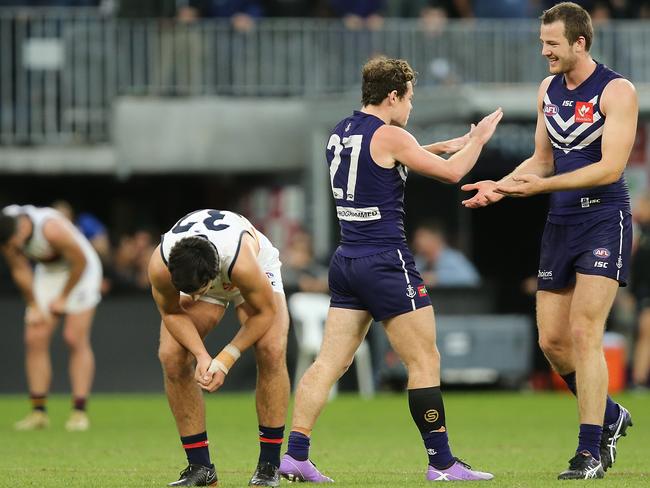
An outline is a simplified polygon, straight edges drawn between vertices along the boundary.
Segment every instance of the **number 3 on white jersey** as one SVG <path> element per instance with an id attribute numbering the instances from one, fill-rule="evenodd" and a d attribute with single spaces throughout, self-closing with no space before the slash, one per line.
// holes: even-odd
<path id="1" fill-rule="evenodd" d="M 327 149 L 333 149 L 334 156 L 330 165 L 330 178 L 333 195 L 335 199 L 343 199 L 344 192 L 342 188 L 334 188 L 334 177 L 341 163 L 341 153 L 344 148 L 352 148 L 349 158 L 349 165 L 346 196 L 346 201 L 354 201 L 358 164 L 363 135 L 353 135 L 342 139 L 336 134 L 332 134 L 327 145 Z"/>

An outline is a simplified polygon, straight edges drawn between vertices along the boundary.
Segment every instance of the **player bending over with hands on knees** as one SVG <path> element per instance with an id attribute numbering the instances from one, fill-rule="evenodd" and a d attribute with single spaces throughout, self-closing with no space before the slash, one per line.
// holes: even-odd
<path id="1" fill-rule="evenodd" d="M 90 339 L 92 324 L 96 308 L 101 299 L 102 266 L 98 255 L 90 243 L 66 217 L 52 208 L 27 205 L 11 205 L 0 212 L 0 250 L 6 259 L 12 275 L 26 302 L 25 325 L 26 371 L 33 411 L 14 425 L 20 431 L 42 429 L 50 426 L 46 405 L 52 374 L 49 346 L 58 323 L 64 316 L 63 337 L 70 353 L 69 370 L 73 399 L 73 410 L 64 428 L 69 431 L 86 431 L 90 425 L 86 410 L 86 402 L 90 393 L 95 369 L 95 361 Z M 35 263 L 33 269 L 30 261 Z"/>
<path id="2" fill-rule="evenodd" d="M 260 454 L 257 468 L 249 484 L 253 486 L 279 486 L 278 470 L 289 392 L 289 380 L 286 365 L 286 345 L 289 320 L 280 271 L 279 252 L 264 235 L 255 229 L 244 217 L 232 212 L 204 209 L 189 214 L 177 222 L 173 228 L 162 236 L 160 244 L 152 255 L 149 268 L 153 296 L 162 317 L 159 356 L 163 369 L 166 393 L 190 465 L 181 474 L 180 479 L 168 486 L 213 486 L 217 484 L 216 470 L 210 459 L 206 429 L 205 410 L 201 389 L 211 392 L 218 389 L 243 351 L 253 346 L 258 368 L 256 403 L 259 426 Z M 230 302 L 234 303 L 241 328 L 229 344 L 213 359 L 202 341 L 221 320 Z"/>

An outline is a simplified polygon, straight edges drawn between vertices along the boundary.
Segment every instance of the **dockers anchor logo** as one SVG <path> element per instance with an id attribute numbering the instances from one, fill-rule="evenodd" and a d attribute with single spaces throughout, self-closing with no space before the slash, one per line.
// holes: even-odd
<path id="1" fill-rule="evenodd" d="M 415 289 L 414 288 L 411 284 L 408 284 L 407 287 L 406 292 L 406 296 L 411 299 L 415 297 L 416 293 Z"/>

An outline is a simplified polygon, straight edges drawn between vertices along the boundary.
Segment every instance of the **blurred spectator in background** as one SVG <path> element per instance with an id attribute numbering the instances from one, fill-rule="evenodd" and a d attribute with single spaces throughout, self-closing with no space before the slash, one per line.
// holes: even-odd
<path id="1" fill-rule="evenodd" d="M 413 238 L 413 247 L 416 265 L 421 274 L 424 281 L 428 286 L 449 287 L 476 287 L 480 285 L 481 279 L 479 273 L 471 262 L 459 251 L 450 247 L 447 243 L 444 229 L 438 221 L 429 221 L 419 225 L 415 231 Z"/>
<path id="2" fill-rule="evenodd" d="M 312 238 L 309 234 L 303 231 L 299 231 L 294 235 L 286 249 L 283 251 L 282 262 L 282 271 L 283 283 L 287 292 L 290 293 L 299 291 L 303 292 L 328 293 L 328 269 L 315 260 L 313 252 Z"/>
<path id="3" fill-rule="evenodd" d="M 233 28 L 239 32 L 250 32 L 255 26 L 256 20 L 262 17 L 264 13 L 262 0 L 189 0 L 190 5 L 198 10 L 201 17 L 210 18 L 230 18 Z"/>
<path id="4" fill-rule="evenodd" d="M 423 11 L 430 6 L 430 0 L 385 0 L 385 7 L 382 13 L 387 17 L 416 18 L 421 16 Z"/>
<path id="5" fill-rule="evenodd" d="M 110 275 L 113 291 L 120 292 L 137 290 L 148 291 L 150 286 L 147 272 L 148 262 L 155 246 L 152 233 L 146 230 L 137 230 L 133 235 L 122 235 L 114 252 L 112 266 L 110 270 Z"/>
<path id="6" fill-rule="evenodd" d="M 154 69 L 148 69 L 149 83 L 154 95 L 187 94 L 200 86 L 200 71 L 202 52 L 200 33 L 193 24 L 199 17 L 199 11 L 189 1 L 173 0 L 120 0 L 116 15 L 123 19 L 158 19 L 158 27 L 160 31 L 160 41 L 154 45 L 147 46 L 133 42 L 125 45 L 132 51 L 147 49 L 147 55 L 152 57 Z"/>
<path id="7" fill-rule="evenodd" d="M 637 301 L 638 313 L 638 334 L 634 353 L 632 373 L 632 383 L 634 387 L 641 388 L 647 387 L 650 373 L 650 194 L 645 194 L 637 199 L 634 211 L 634 216 L 638 224 L 638 236 L 633 259 L 631 284 L 634 295 Z"/>
<path id="8" fill-rule="evenodd" d="M 319 7 L 319 1 L 315 0 L 267 0 L 265 4 L 265 11 L 268 16 L 273 17 L 311 17 L 315 15 Z"/>
<path id="9" fill-rule="evenodd" d="M 176 0 L 119 0 L 118 5 L 117 14 L 119 18 L 134 19 L 157 18 L 174 18 L 177 9 Z"/>
<path id="10" fill-rule="evenodd" d="M 454 6 L 462 17 L 489 18 L 523 18 L 530 17 L 532 13 L 529 0 L 454 0 Z M 538 16 L 541 12 L 535 14 Z M 554 4 L 559 2 L 552 2 Z"/>
<path id="11" fill-rule="evenodd" d="M 52 203 L 52 208 L 56 209 L 71 221 L 83 234 L 97 252 L 105 268 L 110 263 L 111 253 L 111 246 L 107 230 L 103 223 L 97 217 L 92 214 L 87 212 L 82 212 L 76 215 L 70 203 L 64 200 L 59 200 Z"/>
<path id="12" fill-rule="evenodd" d="M 384 4 L 384 0 L 329 0 L 330 7 L 335 15 L 342 18 L 345 26 L 350 30 L 360 30 L 364 29 L 375 30 L 380 30 L 383 26 L 384 20 L 381 14 Z"/>

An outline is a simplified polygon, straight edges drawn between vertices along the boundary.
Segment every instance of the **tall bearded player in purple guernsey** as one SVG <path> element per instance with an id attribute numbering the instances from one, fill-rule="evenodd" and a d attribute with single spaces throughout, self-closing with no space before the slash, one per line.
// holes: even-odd
<path id="1" fill-rule="evenodd" d="M 632 423 L 630 413 L 607 396 L 608 374 L 602 344 L 604 325 L 618 288 L 627 282 L 632 239 L 630 201 L 623 173 L 635 138 L 638 108 L 634 86 L 620 75 L 592 59 L 589 53 L 593 32 L 590 16 L 581 6 L 564 1 L 543 13 L 541 29 L 542 54 L 548 59 L 551 76 L 542 81 L 538 94 L 538 113 L 534 154 L 499 182 L 485 181 L 463 186 L 464 190 L 478 190 L 473 197 L 463 202 L 466 207 L 475 208 L 497 202 L 505 196 L 522 197 L 551 192 L 551 204 L 542 241 L 538 276 L 537 315 L 540 345 L 552 366 L 563 378 L 578 400 L 580 423 L 578 448 L 567 469 L 559 475 L 560 479 L 602 478 L 616 458 L 617 441 Z"/>
<path id="2" fill-rule="evenodd" d="M 448 443 L 444 409 L 440 388 L 440 358 L 435 342 L 435 323 L 430 299 L 406 242 L 403 224 L 405 183 L 409 169 L 446 183 L 456 183 L 473 168 L 485 143 L 489 140 L 502 116 L 500 108 L 486 117 L 464 137 L 422 147 L 405 129 L 411 111 L 415 74 L 405 60 L 378 58 L 370 61 L 363 68 L 362 109 L 343 119 L 334 129 L 327 143 L 326 156 L 330 171 L 330 181 L 341 229 L 341 242 L 330 263 L 329 282 L 331 301 L 320 354 L 298 384 L 287 454 L 282 459 L 280 474 L 293 481 L 332 482 L 330 478 L 320 473 L 309 459 L 310 435 L 316 421 L 327 400 L 330 389 L 349 366 L 373 319 L 383 323 L 390 343 L 408 368 L 408 398 L 411 414 L 424 442 L 429 458 L 427 480 L 491 480 L 492 474 L 471 470 L 468 465 L 453 456 Z M 456 152 L 447 161 L 436 154 Z"/>

